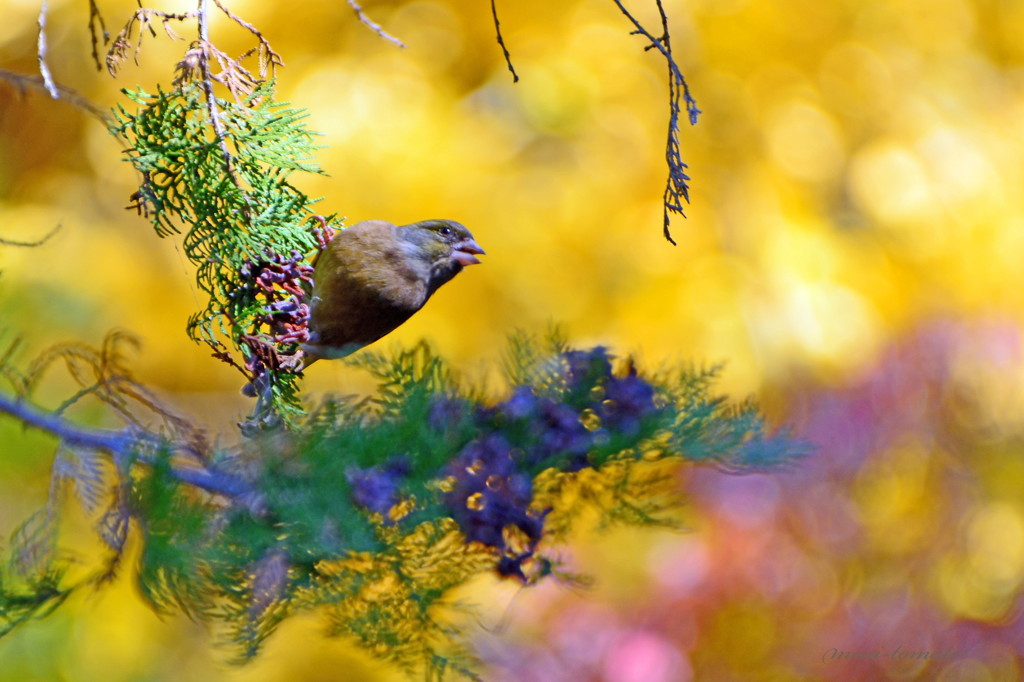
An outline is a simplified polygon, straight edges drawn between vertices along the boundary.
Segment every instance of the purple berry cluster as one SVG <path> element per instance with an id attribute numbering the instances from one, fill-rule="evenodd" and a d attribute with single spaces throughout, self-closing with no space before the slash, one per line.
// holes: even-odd
<path id="1" fill-rule="evenodd" d="M 449 466 L 447 482 L 452 488 L 444 495 L 444 502 L 459 525 L 469 542 L 478 542 L 498 550 L 500 554 L 498 572 L 504 576 L 514 575 L 525 581 L 523 563 L 532 557 L 542 536 L 545 511 L 530 510 L 532 494 L 532 479 L 518 467 L 511 444 L 499 433 L 489 433 L 469 443 Z M 514 528 L 522 532 L 518 536 L 513 532 Z"/>
<path id="2" fill-rule="evenodd" d="M 411 463 L 408 457 L 398 456 L 385 465 L 363 468 L 354 468 L 348 471 L 346 477 L 351 488 L 352 499 L 355 503 L 373 513 L 387 517 L 388 511 L 400 501 L 400 485 L 411 472 Z"/>
<path id="3" fill-rule="evenodd" d="M 582 424 L 580 411 L 570 404 L 547 397 L 538 396 L 530 386 L 518 386 L 510 398 L 496 406 L 493 415 L 493 421 L 510 435 L 522 449 L 520 464 L 532 471 L 555 466 L 564 471 L 577 471 L 588 465 L 587 455 L 594 446 L 595 435 Z"/>
<path id="4" fill-rule="evenodd" d="M 652 385 L 637 375 L 635 369 L 631 367 L 628 375 L 620 377 L 611 377 L 604 385 L 604 398 L 596 409 L 604 428 L 624 436 L 632 437 L 641 432 L 644 419 L 656 411 L 654 389 Z"/>
<path id="5" fill-rule="evenodd" d="M 655 404 L 655 389 L 630 366 L 624 376 L 615 376 L 606 349 L 599 347 L 588 350 L 570 350 L 560 354 L 563 390 L 542 396 L 529 386 L 517 386 L 508 399 L 491 408 L 478 409 L 477 422 L 481 435 L 468 443 L 445 471 L 450 488 L 443 500 L 469 541 L 481 542 L 500 551 L 498 573 L 526 579 L 522 565 L 533 556 L 542 535 L 546 511 L 532 507 L 532 478 L 547 468 L 571 473 L 596 464 L 593 454 L 622 435 L 635 439 L 660 411 Z"/>

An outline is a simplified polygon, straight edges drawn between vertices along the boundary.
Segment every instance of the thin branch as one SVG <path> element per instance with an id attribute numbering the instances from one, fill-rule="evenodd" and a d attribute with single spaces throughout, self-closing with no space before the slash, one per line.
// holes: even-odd
<path id="1" fill-rule="evenodd" d="M 347 0 L 348 4 L 361 22 L 376 33 L 380 37 L 392 43 L 401 48 L 408 47 L 402 41 L 384 31 L 382 27 L 370 19 L 363 10 L 356 0 Z"/>
<path id="2" fill-rule="evenodd" d="M 0 412 L 7 413 L 25 424 L 55 435 L 66 445 L 90 448 L 125 455 L 140 438 L 141 434 L 132 434 L 127 431 L 118 431 L 77 426 L 59 417 L 53 415 L 23 401 L 14 399 L 0 392 Z"/>
<path id="3" fill-rule="evenodd" d="M 87 112 L 100 119 L 105 125 L 108 121 L 108 114 L 102 110 L 72 88 L 57 84 L 55 85 L 61 95 L 59 99 Z M 0 79 L 9 83 L 23 93 L 29 90 L 48 92 L 48 88 L 42 76 L 29 76 L 4 69 L 0 69 Z"/>
<path id="4" fill-rule="evenodd" d="M 671 50 L 667 25 L 667 17 L 662 4 L 662 0 L 656 0 L 665 32 L 661 38 L 655 38 L 625 7 L 620 0 L 613 0 L 623 14 L 633 23 L 636 28 L 631 34 L 645 36 L 651 43 L 646 49 L 654 48 L 659 50 L 665 58 L 674 79 L 683 89 L 691 124 L 696 124 L 700 111 L 690 93 L 688 86 L 682 73 L 674 59 Z"/>
<path id="5" fill-rule="evenodd" d="M 97 27 L 102 33 L 102 41 L 104 46 L 111 40 L 103 18 L 95 0 L 89 0 L 90 12 L 89 23 L 92 51 L 92 56 L 98 71 L 102 68 L 102 64 L 99 54 L 99 39 L 97 35 Z"/>
<path id="6" fill-rule="evenodd" d="M 19 336 L 14 338 L 5 351 L 0 356 L 0 370 L 10 369 L 7 366 L 9 362 L 16 352 L 22 343 L 23 339 Z"/>
<path id="7" fill-rule="evenodd" d="M 505 44 L 501 30 L 496 5 L 496 0 L 491 0 L 492 15 L 496 33 L 497 41 L 502 50 L 507 66 L 513 77 L 514 83 L 519 81 L 519 77 L 512 63 L 510 53 Z"/>
<path id="8" fill-rule="evenodd" d="M 136 429 L 111 430 L 84 427 L 44 411 L 24 401 L 14 399 L 0 392 L 0 412 L 8 414 L 25 424 L 56 435 L 64 445 L 109 452 L 120 459 L 134 452 L 144 464 L 154 464 L 156 459 L 148 451 L 165 444 L 165 440 L 154 434 Z M 172 465 L 172 474 L 180 481 L 213 493 L 235 498 L 254 494 L 252 488 L 246 481 L 232 474 L 207 468 Z"/>
<path id="9" fill-rule="evenodd" d="M 213 493 L 233 498 L 252 497 L 257 494 L 249 483 L 238 477 L 222 471 L 218 471 L 200 467 L 186 467 L 176 466 L 171 468 L 173 474 L 179 481 Z M 258 509 L 263 505 L 258 502 L 249 502 L 250 508 Z"/>
<path id="10" fill-rule="evenodd" d="M 209 0 L 199 0 L 198 16 L 199 46 L 201 52 L 200 65 L 202 76 L 201 81 L 206 99 L 211 122 L 225 166 L 225 170 L 236 186 L 241 190 L 241 184 L 235 172 L 233 161 L 234 158 L 227 146 L 227 133 L 217 103 L 210 66 L 209 9 Z"/>
<path id="11" fill-rule="evenodd" d="M 62 224 L 59 223 L 45 235 L 36 241 L 27 242 L 12 240 L 0 237 L 0 245 L 6 246 L 25 247 L 31 248 L 40 246 L 47 242 L 52 237 L 62 228 Z"/>
<path id="12" fill-rule="evenodd" d="M 285 65 L 279 53 L 273 50 L 269 42 L 259 30 L 252 24 L 231 12 L 220 0 L 213 0 L 218 8 L 233 21 L 253 34 L 258 39 L 258 47 L 251 50 L 241 56 L 239 61 L 249 55 L 254 51 L 259 51 L 260 65 L 259 70 L 260 78 L 266 78 L 266 68 L 269 64 L 271 71 L 271 75 L 276 75 L 276 69 Z"/>
<path id="13" fill-rule="evenodd" d="M 37 56 L 40 73 L 47 91 L 53 99 L 60 99 L 60 94 L 53 80 L 46 58 L 47 49 L 46 32 L 47 0 L 42 0 L 40 12 L 38 19 Z"/>
<path id="14" fill-rule="evenodd" d="M 156 32 L 152 24 L 154 18 L 160 19 L 165 33 L 173 40 L 182 40 L 180 36 L 171 28 L 171 21 L 183 22 L 196 16 L 197 12 L 170 13 L 140 7 L 131 17 L 115 38 L 106 56 L 106 63 L 108 72 L 115 77 L 122 62 L 127 58 L 128 52 L 132 47 L 131 37 L 134 27 L 138 23 L 138 37 L 134 45 L 133 61 L 139 65 L 144 33 L 148 30 L 151 36 L 155 36 Z"/>
<path id="15" fill-rule="evenodd" d="M 669 74 L 669 92 L 670 112 L 666 148 L 666 160 L 670 171 L 663 198 L 663 234 L 670 243 L 675 244 L 670 232 L 670 213 L 675 213 L 685 216 L 683 209 L 683 201 L 689 202 L 689 188 L 687 183 L 690 179 L 686 172 L 687 165 L 682 161 L 679 140 L 679 117 L 681 113 L 681 100 L 685 102 L 690 124 L 696 124 L 700 112 L 691 94 L 687 83 L 672 54 L 667 15 L 661 0 L 655 0 L 659 11 L 663 32 L 661 37 L 656 38 L 629 12 L 620 0 L 612 0 L 636 28 L 630 34 L 643 36 L 651 42 L 645 49 L 657 49 L 665 58 Z"/>

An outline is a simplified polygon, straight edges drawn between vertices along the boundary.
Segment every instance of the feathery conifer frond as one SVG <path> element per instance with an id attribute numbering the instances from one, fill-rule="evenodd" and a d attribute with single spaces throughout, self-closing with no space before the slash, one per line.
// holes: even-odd
<path id="1" fill-rule="evenodd" d="M 128 144 L 126 157 L 141 175 L 142 184 L 133 198 L 134 206 L 151 221 L 159 236 L 167 236 L 184 231 L 183 250 L 197 268 L 197 284 L 208 296 L 207 306 L 188 321 L 189 336 L 212 347 L 216 356 L 232 364 L 254 381 L 264 377 L 273 407 L 289 419 L 300 413 L 296 382 L 298 337 L 290 337 L 275 324 L 288 305 L 301 306 L 302 288 L 309 285 L 308 272 L 301 271 L 305 255 L 318 248 L 317 221 L 311 216 L 313 201 L 288 182 L 294 171 L 316 173 L 314 135 L 304 127 L 304 112 L 275 101 L 272 82 L 259 84 L 244 103 L 218 98 L 212 111 L 204 88 L 196 82 L 182 82 L 174 89 L 150 94 L 141 89 L 123 91 L 135 108 L 119 105 L 110 130 Z M 260 278 L 266 266 L 276 263 L 275 270 Z M 211 111 L 219 112 L 216 127 Z M 291 254 L 290 260 L 279 260 L 283 254 Z"/>

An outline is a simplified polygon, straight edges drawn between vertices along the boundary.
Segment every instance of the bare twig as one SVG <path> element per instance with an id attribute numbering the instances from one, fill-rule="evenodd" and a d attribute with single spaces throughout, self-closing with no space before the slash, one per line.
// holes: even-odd
<path id="1" fill-rule="evenodd" d="M 253 34 L 258 39 L 258 46 L 242 55 L 239 60 L 244 59 L 255 51 L 259 52 L 259 70 L 260 78 L 265 78 L 267 74 L 267 66 L 269 66 L 271 75 L 275 75 L 277 67 L 283 67 L 284 63 L 279 53 L 273 50 L 269 42 L 255 26 L 233 13 L 219 0 L 213 0 L 218 8 L 233 21 Z"/>
<path id="2" fill-rule="evenodd" d="M 226 87 L 238 103 L 243 104 L 254 91 L 260 82 L 249 70 L 241 66 L 238 60 L 232 58 L 211 44 L 206 46 L 210 57 L 216 60 L 219 69 L 219 73 L 210 72 L 210 79 Z M 204 56 L 200 55 L 195 62 L 201 67 Z M 248 56 L 253 50 L 242 57 Z M 262 50 L 258 46 L 255 50 Z"/>
<path id="3" fill-rule="evenodd" d="M 196 19 L 199 25 L 200 39 L 192 43 L 177 66 L 176 85 L 192 78 L 195 72 L 204 71 L 203 79 L 224 84 L 238 100 L 245 99 L 255 88 L 259 81 L 240 64 L 242 60 L 255 54 L 259 62 L 257 71 L 261 80 L 276 74 L 276 69 L 284 65 L 281 55 L 275 51 L 262 33 L 253 25 L 232 12 L 221 0 L 213 0 L 218 8 L 231 20 L 254 35 L 258 44 L 234 60 L 215 47 L 209 39 L 210 6 L 206 0 L 200 0 L 198 10 L 176 13 L 140 7 L 135 10 L 126 23 L 114 38 L 105 58 L 108 71 L 113 77 L 131 53 L 135 62 L 139 62 L 145 32 L 156 37 L 155 23 L 159 21 L 165 33 L 173 40 L 183 39 L 172 27 L 172 23 Z M 90 0 L 90 30 L 92 38 L 94 60 L 99 64 L 98 33 L 102 30 L 103 44 L 110 42 L 102 17 L 94 0 Z M 219 74 L 206 73 L 209 69 L 203 66 L 215 58 L 220 68 Z"/>
<path id="4" fill-rule="evenodd" d="M 664 10 L 661 0 L 655 0 L 659 10 L 664 32 L 661 37 L 655 38 L 625 7 L 620 0 L 613 0 L 623 14 L 633 23 L 636 28 L 631 34 L 645 36 L 651 43 L 646 49 L 658 49 L 665 58 L 669 69 L 673 76 L 674 81 L 682 87 L 691 125 L 695 124 L 700 113 L 695 101 L 690 94 L 689 88 L 681 71 L 674 59 L 671 49 L 670 40 L 667 24 L 667 15 Z"/>
<path id="5" fill-rule="evenodd" d="M 63 445 L 109 452 L 118 460 L 134 453 L 141 463 L 154 464 L 156 459 L 152 452 L 162 446 L 173 445 L 157 435 L 136 429 L 109 430 L 84 427 L 49 413 L 24 401 L 14 399 L 0 392 L 0 412 L 8 414 L 25 424 L 50 433 L 58 437 Z M 253 494 L 251 485 L 239 477 L 229 473 L 204 467 L 190 467 L 172 464 L 171 471 L 175 478 L 182 482 L 213 493 L 235 498 Z"/>
<path id="6" fill-rule="evenodd" d="M 496 33 L 497 41 L 502 50 L 507 66 L 513 77 L 513 83 L 518 82 L 519 78 L 512 63 L 510 53 L 505 44 L 501 30 L 496 5 L 496 0 L 491 0 L 492 15 Z"/>
<path id="7" fill-rule="evenodd" d="M 63 227 L 59 223 L 42 237 L 35 241 L 29 242 L 11 240 L 0 237 L 0 245 L 6 246 L 25 247 L 31 248 L 40 246 L 46 242 L 58 232 Z"/>
<path id="8" fill-rule="evenodd" d="M 106 64 L 109 73 L 114 77 L 132 46 L 131 37 L 137 23 L 138 25 L 138 37 L 134 46 L 133 60 L 138 64 L 141 52 L 144 32 L 148 30 L 150 34 L 155 36 L 156 32 L 152 25 L 153 19 L 159 19 L 166 34 L 173 39 L 180 41 L 181 37 L 169 26 L 172 21 L 184 21 L 198 16 L 196 11 L 173 13 L 139 7 L 132 15 L 129 20 L 114 39 L 113 43 L 106 56 Z"/>
<path id="9" fill-rule="evenodd" d="M 91 114 L 106 124 L 109 115 L 76 91 L 60 84 L 54 85 L 61 95 L 60 100 L 68 103 Z M 33 90 L 43 92 L 48 92 L 47 86 L 42 76 L 30 76 L 6 70 L 0 68 L 0 80 L 8 82 L 22 92 Z"/>
<path id="10" fill-rule="evenodd" d="M 227 132 L 220 114 L 213 83 L 214 80 L 210 68 L 210 48 L 212 47 L 209 36 L 209 0 L 199 0 L 199 6 L 197 19 L 199 35 L 198 46 L 201 51 L 199 66 L 202 74 L 201 82 L 204 92 L 211 122 L 225 166 L 225 170 L 235 185 L 241 189 L 241 184 L 235 172 L 233 160 L 234 158 L 227 146 Z"/>
<path id="11" fill-rule="evenodd" d="M 631 22 L 636 29 L 630 33 L 643 36 L 651 42 L 645 49 L 657 49 L 664 57 L 668 66 L 670 93 L 669 92 L 670 114 L 666 147 L 666 159 L 669 169 L 669 174 L 663 199 L 663 234 L 670 243 L 675 244 L 670 232 L 670 212 L 685 216 L 683 209 L 683 201 L 689 202 L 689 188 L 687 183 L 690 179 L 686 172 L 687 165 L 682 161 L 679 140 L 679 119 L 682 107 L 680 102 L 685 102 L 690 124 L 696 124 L 700 112 L 672 52 L 667 16 L 661 0 L 656 0 L 662 24 L 662 35 L 656 38 L 626 9 L 621 0 L 613 0 L 620 10 Z"/>
<path id="12" fill-rule="evenodd" d="M 363 10 L 356 0 L 347 0 L 348 4 L 361 22 L 376 33 L 380 37 L 392 43 L 401 48 L 408 47 L 402 41 L 384 31 L 382 27 L 370 19 Z"/>
<path id="13" fill-rule="evenodd" d="M 132 433 L 126 430 L 120 431 L 82 427 L 71 423 L 25 402 L 0 393 L 0 412 L 7 413 L 25 424 L 48 432 L 56 436 L 66 445 L 74 447 L 83 447 L 120 454 L 127 454 L 136 443 L 145 441 L 148 434 L 140 433 Z"/>
<path id="14" fill-rule="evenodd" d="M 97 27 L 102 34 L 102 41 L 103 45 L 109 44 L 110 38 L 102 15 L 100 12 L 95 0 L 89 0 L 89 8 L 90 10 L 89 23 L 92 51 L 92 56 L 97 69 L 98 70 L 102 68 L 102 64 L 99 54 L 99 45 L 100 41 L 98 37 Z"/>
<path id="15" fill-rule="evenodd" d="M 60 94 L 53 80 L 46 58 L 47 47 L 46 34 L 47 0 L 42 0 L 38 22 L 37 53 L 37 57 L 40 73 L 47 91 L 53 99 L 60 99 Z"/>

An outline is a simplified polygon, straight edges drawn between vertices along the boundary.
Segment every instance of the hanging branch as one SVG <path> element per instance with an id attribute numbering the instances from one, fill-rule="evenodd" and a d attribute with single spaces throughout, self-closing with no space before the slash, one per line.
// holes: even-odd
<path id="1" fill-rule="evenodd" d="M 642 35 L 651 42 L 644 50 L 656 49 L 665 57 L 669 75 L 669 90 L 670 113 L 666 149 L 666 157 L 669 173 L 663 200 L 663 234 L 670 243 L 675 244 L 670 232 L 670 212 L 685 216 L 683 209 L 683 201 L 689 202 L 689 191 L 688 182 L 690 178 L 686 173 L 687 164 L 681 160 L 679 137 L 679 118 L 681 111 L 681 100 L 685 101 L 690 124 L 695 126 L 700 112 L 672 52 L 667 16 L 661 0 L 656 0 L 661 20 L 663 32 L 661 36 L 656 38 L 629 12 L 620 0 L 612 0 L 635 27 L 631 35 Z"/>
<path id="2" fill-rule="evenodd" d="M 669 78 L 669 97 L 670 111 L 666 147 L 666 160 L 669 171 L 663 198 L 663 234 L 672 245 L 677 244 L 670 234 L 670 213 L 676 213 L 685 217 L 683 202 L 689 203 L 689 177 L 686 172 L 687 164 L 682 161 L 679 138 L 679 121 L 684 101 L 690 125 L 695 125 L 700 112 L 672 52 L 667 14 L 661 0 L 655 0 L 662 24 L 662 35 L 656 38 L 632 15 L 620 0 L 612 0 L 635 27 L 631 35 L 643 35 L 650 43 L 644 50 L 657 49 L 666 60 Z M 495 0 L 490 1 L 497 42 L 501 49 L 514 83 L 519 80 L 501 31 Z"/>
<path id="3" fill-rule="evenodd" d="M 494 25 L 496 32 L 496 38 L 498 43 L 502 50 L 508 69 L 512 73 L 514 83 L 519 81 L 519 77 L 512 63 L 510 53 L 504 41 L 500 26 L 496 5 L 496 0 L 491 0 L 491 6 Z"/>
<path id="4" fill-rule="evenodd" d="M 132 48 L 138 53 L 141 34 L 161 20 L 169 34 L 168 22 L 195 19 L 197 35 L 176 65 L 172 90 L 150 94 L 140 89 L 125 92 L 136 108 L 118 107 L 110 130 L 126 142 L 127 158 L 141 174 L 140 189 L 131 196 L 131 206 L 150 219 L 161 236 L 185 230 L 183 245 L 187 257 L 197 266 L 197 284 L 211 297 L 206 309 L 189 320 L 188 330 L 193 339 L 208 344 L 217 358 L 246 373 L 248 383 L 265 388 L 252 420 L 264 426 L 277 423 L 279 409 L 291 414 L 301 414 L 297 392 L 296 340 L 278 338 L 282 312 L 267 306 L 282 302 L 268 299 L 254 280 L 264 266 L 285 257 L 293 266 L 315 247 L 307 222 L 312 200 L 287 181 L 293 171 L 318 172 L 312 163 L 313 137 L 302 125 L 303 111 L 284 107 L 275 101 L 272 77 L 284 62 L 260 30 L 231 11 L 224 0 L 199 0 L 192 12 L 178 14 L 138 9 L 116 38 L 106 60 L 116 66 Z M 234 23 L 255 36 L 255 45 L 239 56 L 231 56 L 212 44 L 210 21 L 214 6 Z M 241 62 L 254 55 L 260 63 L 250 70 Z M 183 156 L 184 147 L 195 151 Z M 223 95 L 220 85 L 232 95 Z"/>

